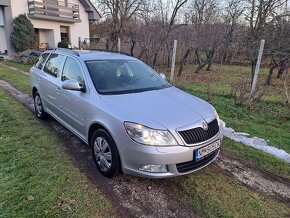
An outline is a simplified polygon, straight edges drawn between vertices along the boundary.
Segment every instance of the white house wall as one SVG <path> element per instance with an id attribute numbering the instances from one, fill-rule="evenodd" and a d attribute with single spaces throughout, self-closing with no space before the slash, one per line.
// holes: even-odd
<path id="1" fill-rule="evenodd" d="M 65 23 L 54 21 L 49 21 L 37 19 L 30 19 L 35 28 L 42 29 L 48 29 L 53 30 L 54 34 L 54 40 L 48 40 L 50 41 L 54 41 L 54 44 L 49 46 L 56 47 L 57 43 L 61 41 L 60 30 L 60 26 L 68 26 L 70 30 L 70 41 L 73 47 L 78 47 L 78 42 L 80 36 L 81 40 L 85 39 L 83 38 L 89 38 L 89 25 L 88 14 L 82 6 L 78 0 L 70 0 L 67 2 L 74 4 L 78 4 L 79 6 L 81 23 Z M 27 0 L 11 0 L 12 15 L 13 17 L 14 18 L 21 14 L 28 14 L 28 4 Z M 41 40 L 41 35 L 40 37 L 40 43 L 44 42 L 42 41 Z"/>

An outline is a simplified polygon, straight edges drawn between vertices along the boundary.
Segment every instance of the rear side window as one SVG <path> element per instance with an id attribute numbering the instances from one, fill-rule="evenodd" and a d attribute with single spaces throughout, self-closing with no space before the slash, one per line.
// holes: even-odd
<path id="1" fill-rule="evenodd" d="M 49 55 L 49 53 L 45 53 L 41 55 L 40 56 L 34 66 L 39 69 L 42 69 L 44 64 L 46 60 Z"/>
<path id="2" fill-rule="evenodd" d="M 44 71 L 49 74 L 50 74 L 55 77 L 61 72 L 61 65 L 63 61 L 64 57 L 63 55 L 57 54 L 51 54 L 44 68 Z"/>
<path id="3" fill-rule="evenodd" d="M 81 85 L 84 85 L 84 81 L 81 68 L 79 64 L 75 59 L 69 57 L 68 56 L 64 66 L 63 71 L 63 73 L 61 79 L 62 81 L 69 80 L 73 79 L 78 81 Z"/>

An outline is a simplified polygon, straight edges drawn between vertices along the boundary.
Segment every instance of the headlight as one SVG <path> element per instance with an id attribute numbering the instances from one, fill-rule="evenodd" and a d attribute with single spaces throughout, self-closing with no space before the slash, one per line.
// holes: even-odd
<path id="1" fill-rule="evenodd" d="M 127 122 L 125 122 L 124 125 L 127 132 L 131 139 L 139 143 L 148 145 L 157 146 L 167 146 L 178 145 L 178 144 L 170 132 L 166 130 L 157 130 L 149 128 L 139 124 Z"/>
<path id="2" fill-rule="evenodd" d="M 215 116 L 217 120 L 219 127 L 220 125 L 220 119 L 218 114 L 215 110 Z"/>

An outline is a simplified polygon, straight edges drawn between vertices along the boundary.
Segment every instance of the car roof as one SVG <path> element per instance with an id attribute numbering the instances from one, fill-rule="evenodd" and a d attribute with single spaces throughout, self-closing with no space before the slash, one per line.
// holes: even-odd
<path id="1" fill-rule="evenodd" d="M 74 56 L 85 61 L 96 60 L 137 60 L 137 59 L 129 55 L 124 53 L 120 53 L 115 51 L 91 50 L 78 50 L 60 49 L 57 49 L 53 50 L 49 50 L 45 52 L 52 53 L 65 54 L 67 55 Z"/>

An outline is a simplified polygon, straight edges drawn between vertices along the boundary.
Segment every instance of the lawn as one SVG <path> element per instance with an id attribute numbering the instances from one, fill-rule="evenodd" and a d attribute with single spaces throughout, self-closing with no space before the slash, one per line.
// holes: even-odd
<path id="1" fill-rule="evenodd" d="M 178 191 L 180 200 L 185 204 L 190 204 L 192 210 L 197 217 L 264 217 L 262 218 L 287 217 L 290 213 L 290 208 L 285 204 L 256 192 L 256 191 L 246 187 L 235 179 L 227 175 L 219 168 L 215 165 L 211 165 L 204 169 L 187 176 L 177 177 L 173 179 L 172 188 Z"/>
<path id="2" fill-rule="evenodd" d="M 23 74 L 19 72 L 14 71 L 8 68 L 4 67 L 0 65 L 0 79 L 8 82 L 14 86 L 21 91 L 25 92 L 27 94 L 32 94 L 31 91 L 31 89 L 29 85 L 29 81 L 26 75 Z"/>
<path id="3" fill-rule="evenodd" d="M 0 90 L 0 191 L 0 217 L 63 217 L 99 217 L 110 214 L 110 203 L 103 196 L 94 184 L 90 183 L 84 174 L 79 171 L 74 165 L 64 150 L 64 147 L 53 132 L 46 128 L 36 119 L 34 115 L 17 102 L 9 97 L 5 93 Z"/>
<path id="4" fill-rule="evenodd" d="M 4 61 L 4 64 L 9 66 L 12 67 L 17 68 L 23 71 L 28 72 L 30 71 L 31 65 L 29 64 L 25 64 L 13 61 Z"/>

